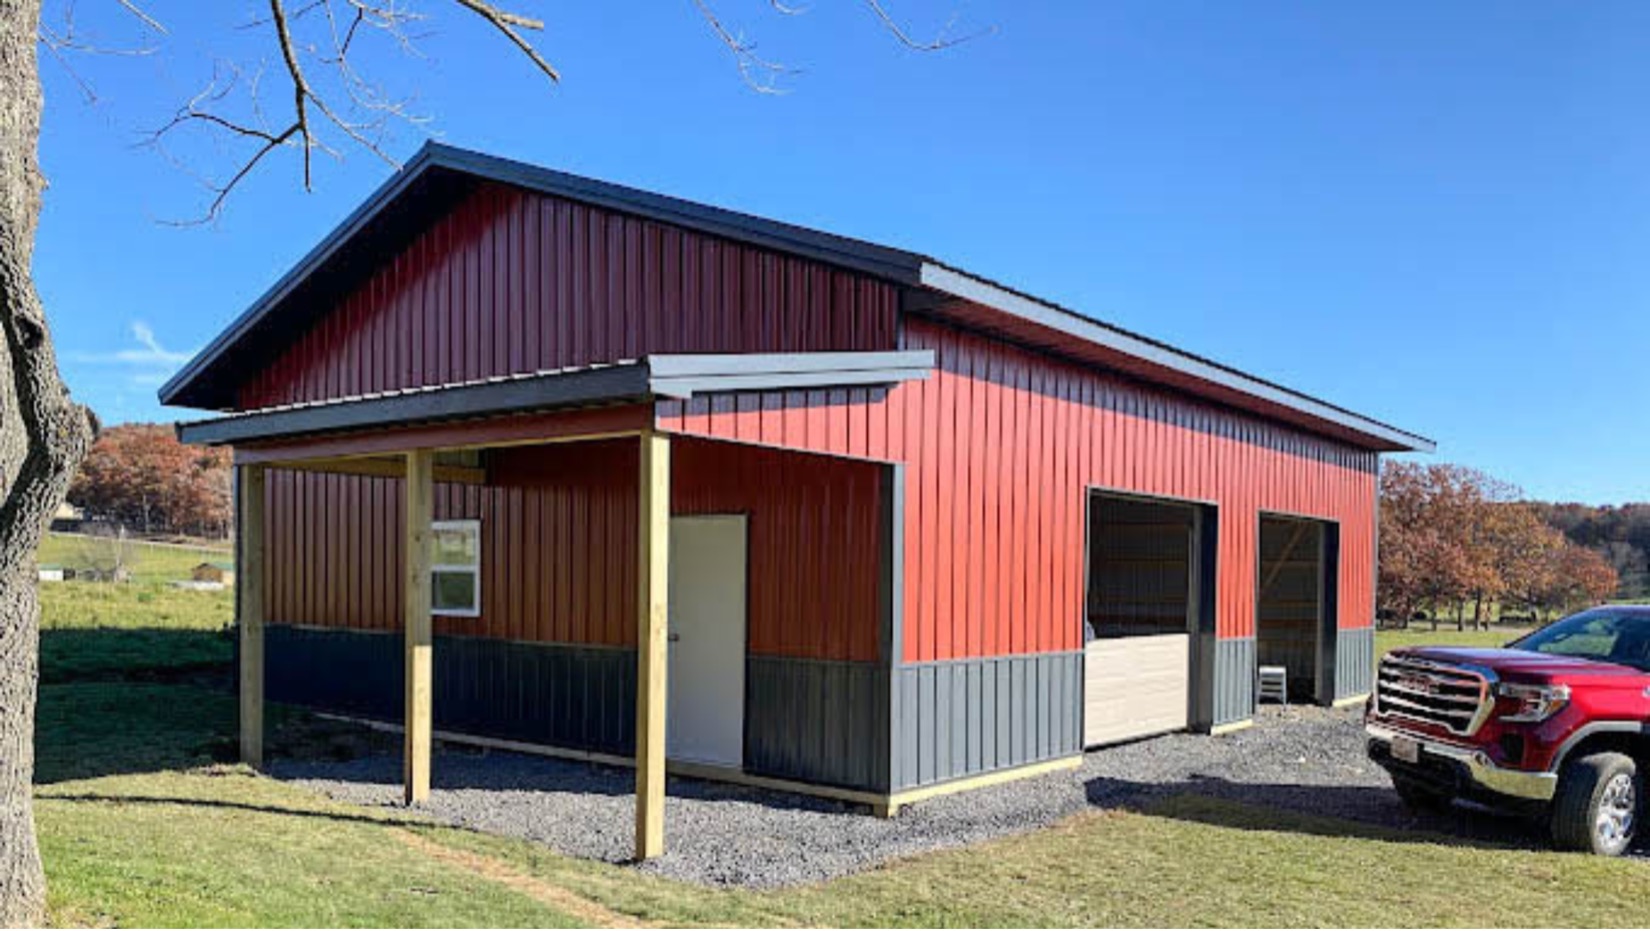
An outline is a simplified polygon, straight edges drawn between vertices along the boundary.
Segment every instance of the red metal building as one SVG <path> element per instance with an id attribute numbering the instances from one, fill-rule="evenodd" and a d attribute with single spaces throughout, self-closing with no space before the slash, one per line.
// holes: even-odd
<path id="1" fill-rule="evenodd" d="M 1085 747 L 1172 729 L 1222 730 L 1253 716 L 1257 665 L 1284 667 L 1298 696 L 1322 703 L 1358 699 L 1371 682 L 1377 454 L 1432 446 L 1409 433 L 1082 316 L 919 255 L 431 144 L 160 391 L 164 403 L 225 412 L 179 428 L 186 441 L 233 445 L 242 486 L 243 698 L 252 731 L 263 695 L 371 718 L 408 721 L 410 763 L 427 728 L 552 752 L 661 766 L 836 795 L 891 809 L 929 794 L 1073 763 Z"/>

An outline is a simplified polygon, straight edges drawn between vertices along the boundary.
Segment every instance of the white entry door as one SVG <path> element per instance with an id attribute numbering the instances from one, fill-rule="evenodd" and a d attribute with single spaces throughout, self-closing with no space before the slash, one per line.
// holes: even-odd
<path id="1" fill-rule="evenodd" d="M 672 518 L 670 525 L 669 650 L 667 716 L 667 755 L 672 759 L 737 768 L 742 766 L 746 641 L 747 525 L 743 514 Z"/>

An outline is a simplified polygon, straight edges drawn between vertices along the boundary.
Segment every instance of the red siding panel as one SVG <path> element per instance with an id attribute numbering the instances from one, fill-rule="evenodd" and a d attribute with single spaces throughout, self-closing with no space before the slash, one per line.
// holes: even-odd
<path id="1" fill-rule="evenodd" d="M 632 358 L 651 352 L 770 352 L 891 349 L 895 339 L 897 296 L 893 286 L 852 273 L 620 214 L 497 185 L 485 185 L 438 222 L 245 382 L 238 398 L 248 408 Z"/>
<path id="2" fill-rule="evenodd" d="M 496 451 L 488 486 L 438 485 L 436 519 L 480 518 L 483 530 L 483 604 L 480 618 L 437 618 L 437 633 L 540 641 L 626 645 L 634 644 L 637 452 L 633 439 Z M 843 660 L 875 660 L 879 649 L 878 557 L 880 512 L 878 468 L 870 463 L 686 438 L 675 444 L 672 506 L 675 514 L 746 513 L 749 520 L 749 649 L 752 653 Z M 268 610 L 271 622 L 375 630 L 400 629 L 402 492 L 400 479 L 318 474 L 271 469 L 267 493 Z"/>
<path id="3" fill-rule="evenodd" d="M 906 661 L 1078 649 L 1082 641 L 1084 488 L 1095 486 L 1218 504 L 1217 632 L 1220 637 L 1253 636 L 1257 516 L 1264 510 L 1312 516 L 1340 523 L 1339 627 L 1369 628 L 1372 612 L 1376 454 L 926 320 L 906 320 L 904 348 L 935 350 L 938 369 L 932 378 L 855 398 L 849 415 L 883 425 L 891 458 L 907 463 L 904 651 Z M 809 430 L 795 416 L 825 416 L 785 395 L 764 396 L 754 441 L 845 456 L 881 458 L 862 434 L 828 435 Z M 716 437 L 749 436 L 750 423 L 704 399 L 658 404 L 657 420 L 664 429 Z"/>

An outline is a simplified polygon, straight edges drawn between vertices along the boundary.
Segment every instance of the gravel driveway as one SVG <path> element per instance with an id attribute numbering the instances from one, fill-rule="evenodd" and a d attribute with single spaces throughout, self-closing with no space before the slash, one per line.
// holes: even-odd
<path id="1" fill-rule="evenodd" d="M 899 857 L 1032 830 L 1090 807 L 1132 807 L 1169 795 L 1192 792 L 1258 804 L 1397 827 L 1418 827 L 1502 843 L 1540 843 L 1540 837 L 1520 821 L 1465 807 L 1418 822 L 1400 806 L 1383 772 L 1365 758 L 1357 709 L 1267 708 L 1252 728 L 1220 737 L 1178 734 L 1088 753 L 1081 768 L 918 803 L 891 819 L 871 818 L 860 809 L 824 800 L 689 779 L 670 779 L 667 812 L 668 854 L 640 868 L 666 876 L 705 884 L 768 887 L 822 880 L 868 868 Z M 570 855 L 621 863 L 631 855 L 634 784 L 629 770 L 501 752 L 484 753 L 448 746 L 433 763 L 434 786 L 425 812 L 452 825 L 533 840 Z M 273 775 L 345 801 L 370 805 L 399 805 L 400 757 L 382 752 L 346 761 L 286 760 L 271 764 Z"/>

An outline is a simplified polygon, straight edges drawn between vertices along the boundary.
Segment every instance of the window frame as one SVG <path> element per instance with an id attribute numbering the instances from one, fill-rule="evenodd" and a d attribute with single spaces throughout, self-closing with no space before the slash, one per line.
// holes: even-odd
<path id="1" fill-rule="evenodd" d="M 475 618 L 481 617 L 483 541 L 480 518 L 431 521 L 431 525 L 430 612 L 432 616 Z M 474 602 L 471 608 L 439 608 L 435 602 L 435 580 L 438 573 L 456 574 L 467 573 L 473 576 Z M 475 560 L 473 564 L 435 563 L 434 558 L 435 547 L 434 536 L 438 532 L 462 531 L 474 535 Z"/>

